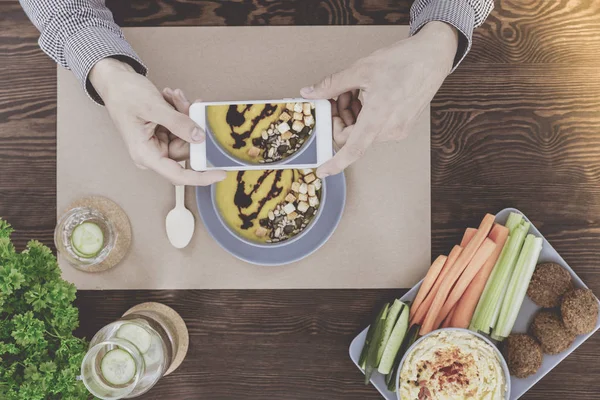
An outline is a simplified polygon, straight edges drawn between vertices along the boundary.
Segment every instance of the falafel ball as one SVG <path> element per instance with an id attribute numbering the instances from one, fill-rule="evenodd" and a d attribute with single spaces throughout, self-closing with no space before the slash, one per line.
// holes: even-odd
<path id="1" fill-rule="evenodd" d="M 573 342 L 576 335 L 567 329 L 563 323 L 561 317 L 554 312 L 545 310 L 538 313 L 531 324 L 531 333 L 540 343 L 543 352 L 547 354 L 557 354 L 567 349 Z"/>
<path id="2" fill-rule="evenodd" d="M 550 308 L 559 306 L 562 297 L 565 293 L 573 288 L 571 276 L 569 272 L 558 264 L 551 262 L 538 264 L 536 267 L 527 290 L 527 294 L 535 304 L 541 307 Z"/>
<path id="3" fill-rule="evenodd" d="M 588 289 L 577 288 L 570 291 L 564 296 L 561 306 L 562 319 L 565 326 L 574 334 L 586 334 L 592 332 L 597 324 L 599 308 L 597 300 L 592 291 Z"/>
<path id="4" fill-rule="evenodd" d="M 542 350 L 540 344 L 531 336 L 527 334 L 511 334 L 507 339 L 505 343 L 504 352 L 510 373 L 518 378 L 525 378 L 537 372 L 542 364 Z"/>

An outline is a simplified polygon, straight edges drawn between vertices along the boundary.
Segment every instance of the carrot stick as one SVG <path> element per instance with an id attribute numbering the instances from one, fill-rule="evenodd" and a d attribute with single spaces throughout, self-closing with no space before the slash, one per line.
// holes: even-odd
<path id="1" fill-rule="evenodd" d="M 441 327 L 443 328 L 452 327 L 453 327 L 452 322 L 453 322 L 453 318 L 456 310 L 456 307 L 454 307 L 450 312 L 444 321 Z"/>
<path id="2" fill-rule="evenodd" d="M 454 246 L 454 247 L 449 254 L 440 273 L 433 286 L 419 307 L 411 307 L 411 320 L 410 325 L 423 323 L 422 322 L 441 284 L 449 270 L 456 261 L 463 249 L 459 246 Z"/>
<path id="3" fill-rule="evenodd" d="M 489 238 L 495 242 L 497 246 L 492 254 L 467 288 L 465 292 L 455 307 L 456 311 L 452 319 L 451 326 L 461 328 L 468 328 L 479 300 L 483 292 L 488 279 L 492 272 L 495 265 L 508 238 L 509 229 L 501 225 L 495 224 L 490 233 Z"/>
<path id="4" fill-rule="evenodd" d="M 449 294 L 444 304 L 439 312 L 434 324 L 434 328 L 440 326 L 451 310 L 461 298 L 465 291 L 476 275 L 491 256 L 497 246 L 491 239 L 486 238 L 467 267 L 458 279 L 454 287 Z"/>
<path id="5" fill-rule="evenodd" d="M 493 225 L 495 217 L 490 214 L 486 214 L 473 238 L 460 254 L 456 261 L 449 270 L 438 290 L 424 320 L 420 330 L 421 335 L 431 332 L 434 328 L 434 324 L 440 311 L 442 308 L 452 288 L 464 270 L 468 265 L 478 249 L 487 237 Z M 420 308 L 425 304 L 423 303 Z"/>
<path id="6" fill-rule="evenodd" d="M 461 241 L 460 246 L 464 248 L 471 240 L 475 234 L 477 230 L 476 228 L 469 228 L 471 227 L 467 228 Z"/>
<path id="7" fill-rule="evenodd" d="M 436 259 L 432 264 L 427 273 L 420 287 L 416 297 L 410 310 L 414 316 L 413 310 L 416 310 L 425 298 L 430 291 L 443 268 L 445 263 L 446 263 L 447 257 L 443 255 L 439 255 Z"/>

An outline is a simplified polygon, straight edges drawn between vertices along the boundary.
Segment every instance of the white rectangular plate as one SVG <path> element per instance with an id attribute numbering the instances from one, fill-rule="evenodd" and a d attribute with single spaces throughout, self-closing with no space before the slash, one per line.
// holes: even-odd
<path id="1" fill-rule="evenodd" d="M 600 328 L 600 318 L 593 332 L 585 335 L 578 335 L 570 348 L 557 355 L 544 355 L 542 365 L 536 374 L 532 375 L 525 379 L 521 379 L 511 376 L 511 400 L 518 399 L 558 364 L 592 335 Z M 543 248 L 538 262 L 554 262 L 559 264 L 569 271 L 572 277 L 575 287 L 588 288 L 583 282 L 543 236 L 532 224 L 529 232 L 543 238 Z M 526 297 L 520 310 L 513 331 L 526 333 L 533 317 L 540 308 Z M 352 341 L 349 351 L 352 360 L 358 368 L 358 362 L 368 329 L 367 327 Z M 385 383 L 384 376 L 375 371 L 371 379 L 373 386 L 388 400 L 397 400 L 396 394 L 387 390 L 387 386 Z M 512 208 L 507 208 L 496 214 L 496 222 L 504 224 L 511 212 L 517 212 L 522 214 L 519 210 Z M 400 299 L 404 301 L 412 301 L 416 295 L 421 282 L 419 282 Z"/>

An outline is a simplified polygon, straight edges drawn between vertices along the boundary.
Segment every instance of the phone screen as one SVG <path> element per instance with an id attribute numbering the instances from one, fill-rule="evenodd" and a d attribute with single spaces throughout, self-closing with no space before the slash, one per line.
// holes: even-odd
<path id="1" fill-rule="evenodd" d="M 263 167 L 281 165 L 315 165 L 318 161 L 318 142 L 315 138 L 318 114 L 314 103 L 307 101 L 287 102 L 228 104 L 205 105 L 206 155 L 207 164 L 214 168 L 224 168 L 245 165 L 255 165 Z"/>

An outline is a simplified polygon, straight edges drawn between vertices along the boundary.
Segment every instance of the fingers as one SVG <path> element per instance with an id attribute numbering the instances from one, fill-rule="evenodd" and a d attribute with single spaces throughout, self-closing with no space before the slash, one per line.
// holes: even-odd
<path id="1" fill-rule="evenodd" d="M 356 121 L 354 116 L 351 110 L 349 109 L 343 109 L 341 110 L 340 111 L 340 116 L 342 119 L 345 125 L 348 126 L 354 125 Z"/>
<path id="2" fill-rule="evenodd" d="M 185 169 L 174 160 L 167 158 L 160 158 L 150 165 L 148 167 L 171 181 L 174 185 L 179 186 L 183 185 L 192 186 L 206 186 L 225 179 L 226 175 L 225 171 L 211 171 L 201 172 Z"/>
<path id="3" fill-rule="evenodd" d="M 173 137 L 169 142 L 168 157 L 177 161 L 180 161 L 189 159 L 189 145 L 190 144 L 179 138 Z"/>
<path id="4" fill-rule="evenodd" d="M 338 107 L 339 110 L 345 109 L 349 108 L 351 102 L 353 98 L 352 96 L 352 92 L 348 91 L 339 95 L 337 99 Z"/>
<path id="5" fill-rule="evenodd" d="M 358 118 L 359 115 L 361 110 L 362 110 L 362 104 L 360 100 L 356 99 L 353 99 L 351 103 L 350 108 L 355 118 Z"/>
<path id="6" fill-rule="evenodd" d="M 186 115 L 189 115 L 189 110 L 191 103 L 187 99 L 181 89 L 177 89 L 173 90 L 169 88 L 165 88 L 163 91 L 163 96 L 177 111 Z"/>
<path id="7" fill-rule="evenodd" d="M 352 112 L 349 107 L 352 101 L 352 92 L 345 92 L 339 96 L 337 100 L 338 108 L 338 112 L 340 116 L 347 127 L 355 123 L 355 118 Z"/>
<path id="8" fill-rule="evenodd" d="M 187 142 L 194 143 L 200 143 L 204 141 L 205 135 L 202 129 L 195 124 L 187 115 L 189 108 L 189 103 L 180 90 L 181 95 L 169 90 L 165 90 L 162 95 L 167 101 L 154 107 L 151 111 L 151 115 L 148 115 L 148 119 L 166 128 L 172 133 Z M 173 106 L 182 110 L 181 112 L 173 108 Z"/>
<path id="9" fill-rule="evenodd" d="M 346 126 L 350 126 L 354 124 L 358 115 L 358 112 L 360 112 L 360 101 L 357 101 L 358 91 L 352 91 L 350 92 L 346 92 L 338 96 L 337 102 L 337 106 L 336 115 L 339 115 L 342 119 Z"/>
<path id="10" fill-rule="evenodd" d="M 331 112 L 332 118 L 339 116 L 337 103 L 335 100 L 331 99 L 329 101 L 331 105 Z"/>
<path id="11" fill-rule="evenodd" d="M 351 67 L 342 71 L 328 76 L 320 82 L 312 86 L 309 86 L 301 89 L 301 95 L 306 98 L 310 99 L 333 98 L 353 89 L 362 88 L 364 84 L 363 74 L 361 72 L 361 68 L 356 64 Z"/>
<path id="12" fill-rule="evenodd" d="M 345 129 L 341 132 L 336 139 L 344 140 L 344 135 L 348 135 L 345 144 L 335 156 L 330 160 L 317 169 L 317 176 L 324 178 L 328 176 L 337 174 L 341 172 L 347 167 L 362 157 L 367 149 L 373 142 L 376 136 L 376 132 L 370 123 L 364 122 L 370 120 L 367 118 L 359 118 L 351 130 Z"/>
<path id="13" fill-rule="evenodd" d="M 334 133 L 334 141 L 338 149 L 341 149 L 347 142 L 347 141 L 351 134 L 354 128 L 354 125 L 351 125 L 342 129 L 337 132 Z"/>
<path id="14" fill-rule="evenodd" d="M 165 141 L 168 145 L 168 157 L 177 161 L 180 161 L 189 159 L 189 143 L 172 134 L 169 134 L 165 127 L 159 126 L 156 131 L 156 134 L 159 139 L 163 140 L 162 133 L 163 131 L 167 133 Z M 165 88 L 162 93 L 165 100 L 174 107 L 178 111 L 185 114 L 189 114 L 190 103 L 180 89 L 173 90 L 169 88 Z"/>
<path id="15" fill-rule="evenodd" d="M 333 138 L 337 145 L 341 147 L 344 143 L 338 143 L 337 137 L 339 136 L 346 126 L 342 118 L 338 116 L 336 116 L 332 118 L 332 122 Z"/>

